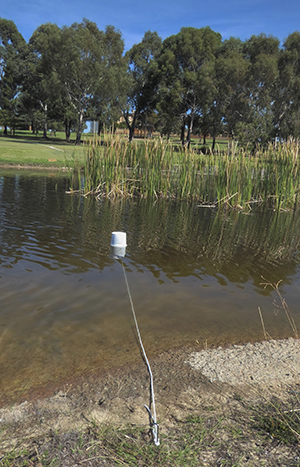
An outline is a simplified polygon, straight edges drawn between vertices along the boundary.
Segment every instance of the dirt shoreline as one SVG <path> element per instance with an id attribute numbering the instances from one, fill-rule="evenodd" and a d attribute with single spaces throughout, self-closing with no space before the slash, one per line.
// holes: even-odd
<path id="1" fill-rule="evenodd" d="M 210 421 L 214 416 L 223 418 L 231 428 L 219 432 L 234 456 L 244 456 L 245 452 L 249 452 L 249 462 L 244 459 L 241 464 L 217 464 L 213 447 L 206 449 L 202 465 L 281 465 L 296 466 L 300 465 L 299 445 L 292 448 L 271 440 L 267 443 L 255 437 L 247 425 L 249 406 L 260 406 L 276 399 L 283 402 L 300 391 L 300 341 L 291 339 L 232 346 L 225 348 L 209 349 L 198 352 L 193 349 L 186 349 L 162 354 L 150 362 L 153 373 L 157 416 L 163 436 L 171 438 L 172 432 L 189 416 L 200 416 Z M 12 449 L 18 444 L 29 448 L 35 443 L 48 443 L 52 432 L 59 434 L 84 430 L 92 424 L 105 425 L 117 427 L 130 425 L 148 428 L 149 423 L 144 404 L 149 404 L 149 379 L 146 367 L 142 362 L 129 368 L 120 368 L 110 373 L 99 375 L 89 375 L 69 382 L 60 387 L 37 394 L 18 404 L 3 406 L 0 410 L 0 444 L 2 452 Z M 229 430 L 242 426 L 247 436 L 237 444 L 236 440 L 230 438 Z"/>

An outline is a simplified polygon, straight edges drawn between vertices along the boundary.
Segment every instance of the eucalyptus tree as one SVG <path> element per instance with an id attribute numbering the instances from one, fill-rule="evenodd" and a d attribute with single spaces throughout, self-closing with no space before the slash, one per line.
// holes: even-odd
<path id="1" fill-rule="evenodd" d="M 239 39 L 231 37 L 230 39 L 224 41 L 216 52 L 215 69 L 215 73 L 214 77 L 215 83 L 215 92 L 213 101 L 209 111 L 210 132 L 214 138 L 218 132 L 226 131 L 231 138 L 235 138 L 237 126 L 247 113 L 247 92 L 246 79 L 249 66 L 243 54 L 243 42 Z"/>
<path id="2" fill-rule="evenodd" d="M 34 32 L 29 41 L 29 55 L 26 64 L 27 70 L 26 77 L 23 83 L 23 93 L 22 97 L 23 105 L 31 116 L 42 124 L 44 136 L 47 139 L 48 118 L 59 120 L 63 120 L 66 107 L 62 105 L 63 101 L 63 91 L 57 68 L 57 55 L 61 45 L 61 30 L 57 25 L 50 23 L 46 23 L 37 28 Z"/>
<path id="3" fill-rule="evenodd" d="M 116 30 L 111 26 L 107 26 L 104 37 L 104 52 L 108 59 L 108 65 L 105 71 L 105 76 L 98 81 L 92 100 L 92 111 L 91 116 L 98 121 L 98 135 L 105 124 L 110 128 L 119 121 L 122 115 L 121 107 L 124 106 L 125 98 L 123 86 L 127 70 L 127 61 L 123 54 L 124 48 L 124 44 L 120 32 Z"/>
<path id="4" fill-rule="evenodd" d="M 24 62 L 26 55 L 26 43 L 24 39 L 17 29 L 13 21 L 0 18 L 0 121 L 4 127 L 4 134 L 7 134 L 7 127 L 10 126 L 14 133 L 18 115 L 18 109 L 20 88 L 24 71 Z"/>
<path id="5" fill-rule="evenodd" d="M 127 72 L 122 82 L 122 90 L 121 97 L 124 96 L 120 104 L 125 122 L 129 131 L 129 141 L 132 140 L 137 121 L 142 116 L 153 110 L 155 93 L 155 78 L 157 74 L 157 67 L 156 58 L 160 52 L 162 43 L 161 39 L 156 32 L 147 31 L 140 43 L 134 45 L 126 54 L 126 58 L 128 65 Z"/>
<path id="6" fill-rule="evenodd" d="M 178 34 L 169 37 L 163 42 L 162 51 L 158 60 L 158 64 L 160 72 L 159 87 L 159 107 L 166 115 L 172 113 L 174 120 L 181 119 L 181 141 L 183 145 L 185 144 L 189 145 L 195 117 L 203 114 L 207 108 L 214 88 L 213 75 L 215 55 L 216 51 L 221 43 L 221 35 L 212 31 L 209 27 L 198 29 L 189 27 L 187 28 L 182 28 Z M 185 131 L 187 125 L 187 137 L 185 142 Z"/>
<path id="7" fill-rule="evenodd" d="M 234 138 L 236 124 L 241 119 L 241 113 L 245 99 L 245 79 L 247 71 L 247 65 L 242 52 L 243 43 L 238 39 L 232 37 L 222 42 L 215 52 L 215 60 L 209 62 L 211 66 L 209 86 L 207 88 L 206 98 L 202 105 L 201 112 L 198 118 L 198 123 L 203 139 L 204 144 L 206 144 L 206 136 L 211 135 L 213 140 L 211 149 L 214 150 L 217 136 L 227 131 Z"/>
<path id="8" fill-rule="evenodd" d="M 158 118 L 157 127 L 161 134 L 161 135 L 165 135 L 169 138 L 172 133 L 179 134 L 181 130 L 182 124 L 181 109 L 182 105 L 181 93 L 179 87 L 179 83 L 174 83 L 174 85 L 169 88 L 162 82 L 160 82 L 159 87 L 158 96 L 156 104 L 156 109 L 158 114 Z"/>
<path id="9" fill-rule="evenodd" d="M 107 27 L 105 32 L 99 30 L 96 24 L 86 19 L 81 23 L 75 23 L 69 27 L 62 28 L 61 40 L 61 44 L 57 58 L 57 70 L 66 94 L 71 105 L 77 113 L 77 125 L 76 144 L 80 143 L 84 120 L 88 118 L 92 114 L 93 108 L 93 97 L 98 94 L 102 84 L 108 77 L 108 72 L 109 68 L 119 62 L 122 58 L 120 52 L 124 46 L 120 33 L 116 31 L 111 26 Z M 109 40 L 112 36 L 114 36 L 114 40 Z"/>
<path id="10" fill-rule="evenodd" d="M 300 138 L 300 54 L 300 32 L 294 32 L 288 36 L 283 45 L 283 48 L 280 52 L 278 65 L 279 69 L 279 76 L 277 94 L 275 102 L 276 116 L 275 122 L 278 134 L 279 137 L 287 139 L 290 135 L 296 138 Z"/>
<path id="11" fill-rule="evenodd" d="M 238 130 L 238 136 L 240 141 L 253 147 L 257 144 L 264 145 L 274 137 L 274 105 L 278 81 L 278 70 L 279 40 L 272 36 L 267 36 L 262 34 L 258 36 L 252 36 L 249 40 L 244 43 L 243 52 L 248 65 L 246 80 L 247 92 L 246 98 L 247 102 L 246 111 L 241 120 Z"/>

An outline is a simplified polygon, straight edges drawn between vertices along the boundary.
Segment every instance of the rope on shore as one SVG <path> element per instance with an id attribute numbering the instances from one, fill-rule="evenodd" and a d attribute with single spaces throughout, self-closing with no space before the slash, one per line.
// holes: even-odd
<path id="1" fill-rule="evenodd" d="M 121 261 L 126 285 L 131 306 L 133 316 L 135 324 L 140 346 L 142 351 L 143 357 L 149 373 L 150 379 L 150 408 L 152 406 L 152 413 L 148 406 L 144 405 L 149 415 L 150 422 L 150 426 L 152 431 L 153 441 L 156 446 L 160 446 L 159 435 L 159 426 L 156 420 L 155 400 L 154 393 L 153 377 L 151 369 L 142 341 L 138 325 L 136 316 L 130 291 L 125 269 L 122 259 Z"/>

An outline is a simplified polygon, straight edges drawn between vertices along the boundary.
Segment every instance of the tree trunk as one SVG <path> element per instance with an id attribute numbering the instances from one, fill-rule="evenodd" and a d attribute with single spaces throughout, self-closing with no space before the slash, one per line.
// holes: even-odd
<path id="1" fill-rule="evenodd" d="M 77 131 L 75 143 L 75 145 L 80 145 L 81 141 L 81 132 Z"/>
<path id="2" fill-rule="evenodd" d="M 4 130 L 3 134 L 6 135 L 7 135 L 8 131 L 7 133 L 7 125 L 4 125 Z"/>
<path id="3" fill-rule="evenodd" d="M 69 142 L 70 142 L 70 135 L 71 131 L 70 130 L 71 126 L 70 124 L 70 120 L 66 119 L 65 122 L 65 129 L 66 141 Z"/>
<path id="4" fill-rule="evenodd" d="M 75 145 L 80 145 L 81 141 L 81 136 L 83 124 L 83 112 L 82 110 L 79 112 L 78 125 L 76 137 Z"/>
<path id="5" fill-rule="evenodd" d="M 129 131 L 129 137 L 128 141 L 131 142 L 133 139 L 135 127 L 137 115 L 137 111 L 136 110 L 133 116 L 133 119 L 131 123 L 130 122 L 127 114 L 124 114 L 125 121 L 128 129 Z"/>
<path id="6" fill-rule="evenodd" d="M 213 131 L 213 135 L 212 148 L 211 147 L 212 152 L 214 152 L 215 146 L 216 137 L 216 133 L 217 132 Z"/>
<path id="7" fill-rule="evenodd" d="M 134 127 L 131 125 L 129 129 L 129 141 L 130 143 L 133 139 L 134 133 Z"/>
<path id="8" fill-rule="evenodd" d="M 43 137 L 44 139 L 48 139 L 47 132 L 47 121 L 45 118 L 43 128 Z"/>
<path id="9" fill-rule="evenodd" d="M 98 123 L 98 131 L 97 133 L 100 138 L 101 132 L 101 128 L 102 130 L 103 126 L 102 122 L 99 118 Z"/>
<path id="10" fill-rule="evenodd" d="M 41 101 L 40 105 L 41 104 L 44 113 L 43 130 L 43 137 L 44 139 L 48 139 L 47 134 L 47 104 L 43 105 Z"/>
<path id="11" fill-rule="evenodd" d="M 189 127 L 188 125 L 187 140 L 187 145 L 188 149 L 190 148 L 190 144 L 192 131 L 193 127 L 194 114 L 192 113 L 190 116 Z"/>
<path id="12" fill-rule="evenodd" d="M 191 136 L 190 126 L 188 126 L 187 136 L 186 141 L 187 147 L 189 150 L 190 146 L 190 142 Z"/>
<path id="13" fill-rule="evenodd" d="M 182 146 L 186 145 L 185 144 L 185 118 L 183 117 L 181 129 L 181 136 L 180 138 Z"/>

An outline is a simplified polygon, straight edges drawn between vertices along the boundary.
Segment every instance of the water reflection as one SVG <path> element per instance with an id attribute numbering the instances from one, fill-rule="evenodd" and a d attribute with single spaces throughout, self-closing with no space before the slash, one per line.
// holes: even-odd
<path id="1" fill-rule="evenodd" d="M 268 332 L 274 337 L 292 335 L 283 312 L 274 314 L 273 300 L 277 298 L 270 288 L 263 289 L 261 275 L 271 282 L 283 281 L 281 290 L 298 322 L 300 227 L 300 216 L 296 213 L 276 213 L 267 210 L 246 215 L 233 211 L 218 214 L 212 210 L 170 202 L 120 201 L 98 201 L 64 194 L 69 185 L 67 179 L 56 175 L 15 173 L 5 172 L 0 175 L 0 360 L 1 368 L 0 389 L 3 395 L 11 398 L 14 392 L 88 371 L 134 361 L 140 357 L 133 330 L 129 304 L 121 265 L 110 256 L 111 231 L 126 230 L 128 244 L 124 261 L 144 343 L 150 356 L 162 350 L 188 345 L 214 345 L 261 339 L 262 333 L 257 307 L 261 307 Z"/>

